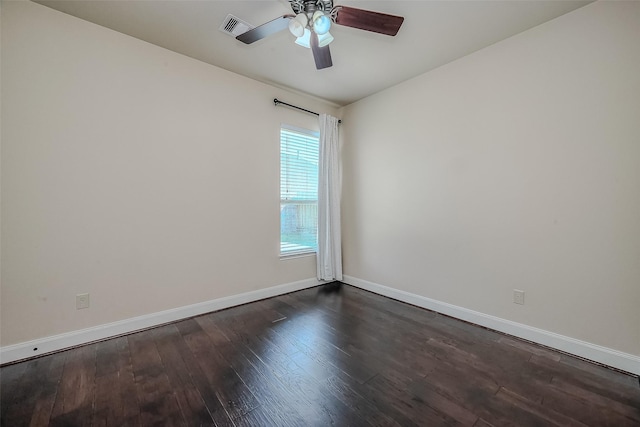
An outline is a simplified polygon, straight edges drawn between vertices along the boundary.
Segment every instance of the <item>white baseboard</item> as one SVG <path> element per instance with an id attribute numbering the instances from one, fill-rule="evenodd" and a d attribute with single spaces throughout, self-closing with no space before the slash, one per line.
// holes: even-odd
<path id="1" fill-rule="evenodd" d="M 627 372 L 640 376 L 640 357 L 551 332 L 482 313 L 382 285 L 353 277 L 345 275 L 343 279 L 344 283 L 385 296 L 485 327 L 546 346 Z"/>
<path id="2" fill-rule="evenodd" d="M 84 329 L 38 339 L 0 348 L 0 364 L 9 363 L 109 338 L 157 326 L 171 322 L 227 308 L 287 293 L 312 287 L 322 283 L 313 278 L 221 298 L 140 316 Z"/>

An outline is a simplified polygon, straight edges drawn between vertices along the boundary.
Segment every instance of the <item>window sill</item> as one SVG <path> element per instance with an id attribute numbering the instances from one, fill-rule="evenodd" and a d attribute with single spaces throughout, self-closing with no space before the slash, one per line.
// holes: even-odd
<path id="1" fill-rule="evenodd" d="M 300 252 L 296 253 L 286 254 L 280 254 L 280 260 L 287 260 L 306 257 L 315 256 L 317 252 L 313 251 L 309 251 L 311 252 L 304 252 L 300 253 Z"/>

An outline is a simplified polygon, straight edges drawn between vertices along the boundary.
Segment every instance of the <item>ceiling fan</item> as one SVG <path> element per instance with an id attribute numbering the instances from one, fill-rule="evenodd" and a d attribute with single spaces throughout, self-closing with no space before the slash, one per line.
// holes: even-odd
<path id="1" fill-rule="evenodd" d="M 236 37 L 236 39 L 246 44 L 251 44 L 270 35 L 288 28 L 296 38 L 296 44 L 312 49 L 317 70 L 333 66 L 329 45 L 334 40 L 329 31 L 332 24 L 336 24 L 391 36 L 395 36 L 399 30 L 404 20 L 403 17 L 339 5 L 333 6 L 333 0 L 287 0 L 295 14 L 284 15 L 250 30 Z"/>

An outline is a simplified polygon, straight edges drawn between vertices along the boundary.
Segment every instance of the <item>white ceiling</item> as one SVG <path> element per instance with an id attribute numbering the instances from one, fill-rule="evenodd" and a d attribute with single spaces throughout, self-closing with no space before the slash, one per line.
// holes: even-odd
<path id="1" fill-rule="evenodd" d="M 232 1 L 208 0 L 35 0 L 41 4 L 168 49 L 251 78 L 311 95 L 339 105 L 345 105 L 459 58 L 585 5 L 591 1 L 568 0 L 442 1 L 397 1 L 333 0 L 337 4 L 403 16 L 405 20 L 397 36 L 392 37 L 336 25 L 330 30 L 336 39 L 330 46 L 334 66 L 323 70 L 316 71 L 311 51 L 294 44 L 294 37 L 286 30 L 250 45 L 246 45 L 218 30 L 228 13 L 255 26 L 292 12 L 286 0 Z"/>

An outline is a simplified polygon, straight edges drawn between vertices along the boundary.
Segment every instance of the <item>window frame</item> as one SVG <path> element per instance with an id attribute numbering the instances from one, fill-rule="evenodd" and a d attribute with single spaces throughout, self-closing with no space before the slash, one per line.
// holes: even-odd
<path id="1" fill-rule="evenodd" d="M 303 128 L 283 123 L 280 125 L 279 138 L 279 155 L 280 171 L 279 175 L 280 193 L 280 223 L 279 227 L 280 233 L 280 250 L 279 254 L 281 259 L 309 256 L 317 254 L 317 246 L 318 242 L 317 229 L 317 206 L 318 202 L 317 185 L 317 172 L 315 176 L 316 181 L 315 185 L 316 189 L 315 199 L 311 200 L 307 199 L 299 200 L 286 199 L 282 197 L 283 195 L 283 131 L 287 132 L 296 133 L 313 139 L 317 147 L 316 161 L 319 162 L 319 131 Z M 303 245 L 296 249 L 283 250 L 283 244 L 288 242 L 283 242 L 283 213 L 284 205 L 316 205 L 315 228 L 316 228 L 315 241 L 313 247 Z M 316 162 L 316 169 L 318 165 Z"/>

